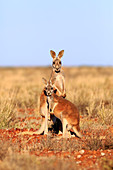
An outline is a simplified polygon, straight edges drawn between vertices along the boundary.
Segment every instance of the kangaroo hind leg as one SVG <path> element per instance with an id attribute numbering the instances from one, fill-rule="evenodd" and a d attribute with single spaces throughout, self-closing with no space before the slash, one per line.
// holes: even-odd
<path id="1" fill-rule="evenodd" d="M 68 137 L 70 137 L 70 132 L 68 131 L 67 130 L 68 123 L 66 119 L 64 117 L 63 119 L 63 138 Z M 67 135 L 68 135 L 68 136 L 67 137 Z"/>
<path id="2" fill-rule="evenodd" d="M 42 123 L 40 128 L 37 132 L 36 130 L 36 134 L 42 134 L 44 132 L 45 128 L 45 117 L 42 117 Z"/>

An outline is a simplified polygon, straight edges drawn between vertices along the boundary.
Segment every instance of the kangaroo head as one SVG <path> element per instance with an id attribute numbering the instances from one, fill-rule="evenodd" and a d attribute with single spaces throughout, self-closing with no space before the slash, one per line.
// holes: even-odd
<path id="1" fill-rule="evenodd" d="M 50 53 L 53 59 L 52 66 L 53 70 L 57 73 L 59 73 L 61 70 L 62 63 L 61 62 L 61 58 L 63 55 L 64 54 L 64 50 L 61 50 L 59 53 L 57 57 L 56 58 L 56 53 L 54 51 L 50 50 Z"/>
<path id="2" fill-rule="evenodd" d="M 55 79 L 47 81 L 45 78 L 42 78 L 45 85 L 44 92 L 46 96 L 51 96 L 54 92 L 54 85 Z"/>

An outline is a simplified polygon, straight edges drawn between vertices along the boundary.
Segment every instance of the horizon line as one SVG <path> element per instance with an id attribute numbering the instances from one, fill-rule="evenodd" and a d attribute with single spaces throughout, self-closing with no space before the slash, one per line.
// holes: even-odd
<path id="1" fill-rule="evenodd" d="M 34 68 L 48 68 L 53 66 L 51 65 L 15 65 L 17 66 L 13 65 L 15 66 L 11 65 L 8 65 L 4 66 L 6 65 L 2 66 L 0 64 L 0 68 L 31 68 L 29 67 Z M 75 67 L 113 67 L 113 65 L 87 65 L 83 64 L 85 65 L 67 65 L 61 66 L 65 68 L 68 67 L 66 68 Z"/>

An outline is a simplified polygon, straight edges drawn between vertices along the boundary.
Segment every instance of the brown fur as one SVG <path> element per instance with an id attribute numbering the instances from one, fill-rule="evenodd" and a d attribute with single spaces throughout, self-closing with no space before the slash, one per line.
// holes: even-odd
<path id="1" fill-rule="evenodd" d="M 40 99 L 40 113 L 43 119 L 42 118 L 42 123 L 41 128 L 36 132 L 39 134 L 43 133 L 44 130 L 44 134 L 48 134 L 48 118 L 50 121 L 50 115 L 48 111 L 49 111 L 48 108 L 49 110 L 47 100 L 47 96 L 50 92 L 51 95 L 51 91 L 53 92 L 54 88 L 53 90 L 53 86 L 51 90 L 51 84 L 52 83 L 48 83 L 46 80 L 46 79 L 43 78 L 43 81 L 46 86 L 44 88 L 41 94 Z"/>
<path id="2" fill-rule="evenodd" d="M 44 88 L 43 90 L 40 97 L 40 110 L 41 116 L 46 116 L 42 113 L 44 112 L 41 112 L 41 110 L 44 106 L 45 107 L 46 104 L 47 106 L 46 101 L 47 100 L 45 95 L 44 92 Z"/>
<path id="3" fill-rule="evenodd" d="M 79 113 L 77 109 L 74 104 L 69 101 L 68 100 L 58 96 L 56 94 L 52 94 L 52 98 L 54 98 L 50 100 L 52 100 L 51 103 L 52 101 L 54 106 L 55 102 L 57 104 L 54 110 L 55 111 L 53 111 L 57 118 L 58 117 L 60 119 L 62 119 L 64 117 L 70 121 L 68 121 L 71 125 L 75 125 L 79 124 Z M 61 116 L 59 113 L 61 113 L 62 112 Z"/>
<path id="4" fill-rule="evenodd" d="M 78 110 L 74 104 L 67 100 L 61 97 L 60 97 L 53 93 L 49 98 L 49 107 L 50 107 L 49 109 L 51 110 L 51 114 L 54 113 L 54 115 L 60 119 L 62 121 L 63 125 L 63 137 L 66 137 L 66 128 L 68 127 L 73 128 L 74 131 L 78 137 L 82 137 L 81 133 L 80 132 L 79 122 L 80 118 L 79 119 L 79 114 Z"/>

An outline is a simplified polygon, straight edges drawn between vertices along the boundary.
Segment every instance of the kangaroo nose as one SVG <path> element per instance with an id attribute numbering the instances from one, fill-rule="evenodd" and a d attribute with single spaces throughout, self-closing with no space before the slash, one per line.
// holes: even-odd
<path id="1" fill-rule="evenodd" d="M 57 64 L 56 66 L 57 70 L 59 67 Z"/>

